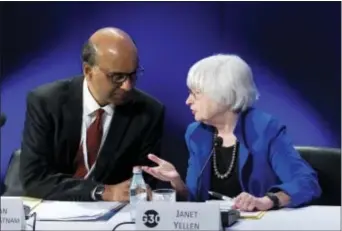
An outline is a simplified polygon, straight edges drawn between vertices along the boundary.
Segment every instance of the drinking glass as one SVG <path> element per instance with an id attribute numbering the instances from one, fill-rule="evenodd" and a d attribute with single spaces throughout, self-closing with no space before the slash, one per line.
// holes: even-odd
<path id="1" fill-rule="evenodd" d="M 176 202 L 176 191 L 172 189 L 157 189 L 152 191 L 152 201 L 156 201 L 171 202 Z"/>

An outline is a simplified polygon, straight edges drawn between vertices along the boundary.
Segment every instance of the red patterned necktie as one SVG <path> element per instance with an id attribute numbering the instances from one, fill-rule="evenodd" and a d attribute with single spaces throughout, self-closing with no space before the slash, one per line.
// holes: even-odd
<path id="1" fill-rule="evenodd" d="M 102 117 L 104 110 L 99 108 L 96 112 L 96 117 L 94 121 L 89 127 L 87 130 L 86 141 L 87 150 L 88 158 L 88 165 L 90 169 L 95 162 L 100 148 L 100 147 L 103 134 Z M 81 144 L 78 151 L 76 159 L 77 169 L 75 175 L 75 177 L 83 178 L 87 174 L 87 170 L 84 164 L 83 153 L 83 145 Z"/>

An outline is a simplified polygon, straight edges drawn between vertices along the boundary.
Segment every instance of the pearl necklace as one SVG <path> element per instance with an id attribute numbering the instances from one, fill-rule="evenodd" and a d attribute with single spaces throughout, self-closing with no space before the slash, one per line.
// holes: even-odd
<path id="1" fill-rule="evenodd" d="M 217 160 L 215 148 L 213 148 L 213 166 L 215 174 L 219 179 L 223 179 L 228 178 L 231 173 L 233 169 L 236 157 L 236 149 L 237 143 L 236 141 L 233 147 L 233 150 L 232 157 L 228 170 L 223 174 L 220 173 L 218 169 L 217 162 Z M 217 133 L 215 131 L 214 137 L 214 141 L 215 141 L 217 137 Z"/>

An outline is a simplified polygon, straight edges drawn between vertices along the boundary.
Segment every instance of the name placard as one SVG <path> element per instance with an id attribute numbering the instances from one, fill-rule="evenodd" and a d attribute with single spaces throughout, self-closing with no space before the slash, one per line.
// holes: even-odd
<path id="1" fill-rule="evenodd" d="M 137 204 L 135 221 L 137 230 L 208 230 L 221 230 L 221 221 L 219 205 L 217 204 L 187 202 L 178 202 L 174 203 L 166 202 L 146 202 Z"/>
<path id="2" fill-rule="evenodd" d="M 1 230 L 25 230 L 26 228 L 26 222 L 24 212 L 23 202 L 21 198 L 19 197 L 1 197 L 1 208 L 0 212 L 1 218 Z"/>

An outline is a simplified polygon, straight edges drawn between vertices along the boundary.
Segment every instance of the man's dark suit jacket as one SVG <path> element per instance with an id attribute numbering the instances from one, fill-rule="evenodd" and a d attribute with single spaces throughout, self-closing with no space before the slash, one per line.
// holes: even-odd
<path id="1" fill-rule="evenodd" d="M 134 100 L 128 104 L 115 107 L 114 114 L 106 139 L 98 157 L 95 169 L 90 177 L 86 180 L 73 178 L 76 168 L 74 161 L 80 144 L 83 108 L 82 90 L 83 76 L 59 81 L 45 85 L 39 87 L 28 94 L 26 116 L 24 128 L 20 164 L 20 177 L 26 196 L 34 197 L 51 200 L 66 200 L 91 201 L 91 192 L 99 183 L 112 185 L 126 180 L 132 177 L 133 166 L 152 163 L 147 159 L 147 154 L 152 153 L 160 155 L 161 138 L 163 130 L 164 112 L 164 106 L 152 97 L 134 88 Z M 145 175 L 147 183 L 153 188 L 156 182 L 150 177 Z"/>

